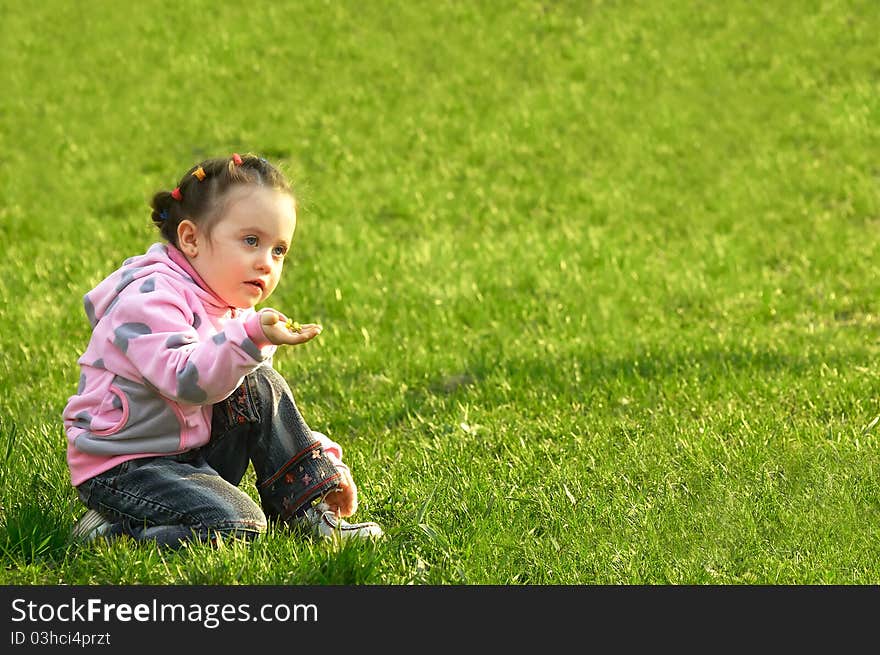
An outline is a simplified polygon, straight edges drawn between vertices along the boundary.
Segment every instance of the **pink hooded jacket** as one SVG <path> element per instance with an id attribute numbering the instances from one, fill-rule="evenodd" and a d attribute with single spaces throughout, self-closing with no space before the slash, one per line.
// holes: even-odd
<path id="1" fill-rule="evenodd" d="M 205 285 L 180 251 L 170 244 L 156 243 L 143 255 L 130 258 L 84 297 L 85 310 L 93 329 L 89 345 L 78 361 L 81 372 L 77 393 L 70 397 L 62 415 L 68 440 L 67 459 L 74 486 L 129 459 L 182 452 L 205 445 L 210 438 L 212 405 L 228 397 L 242 382 L 243 377 L 261 365 L 271 365 L 270 359 L 276 348 L 264 336 L 257 311 L 250 309 L 241 310 L 228 306 Z M 335 462 L 341 461 L 341 447 L 315 432 Z"/>

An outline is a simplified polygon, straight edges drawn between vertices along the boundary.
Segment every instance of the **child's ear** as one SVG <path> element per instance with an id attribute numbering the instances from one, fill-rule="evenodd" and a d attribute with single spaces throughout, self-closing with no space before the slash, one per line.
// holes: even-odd
<path id="1" fill-rule="evenodd" d="M 198 226 L 187 218 L 179 223 L 177 228 L 178 246 L 181 251 L 189 258 L 195 258 L 198 253 Z"/>

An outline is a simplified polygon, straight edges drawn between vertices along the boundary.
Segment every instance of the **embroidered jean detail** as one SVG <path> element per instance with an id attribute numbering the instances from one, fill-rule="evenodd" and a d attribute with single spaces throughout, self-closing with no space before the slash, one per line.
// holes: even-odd
<path id="1" fill-rule="evenodd" d="M 265 514 L 278 516 L 282 519 L 287 519 L 306 509 L 312 500 L 333 490 L 338 484 L 341 478 L 340 473 L 321 449 L 320 444 L 316 442 L 293 457 L 269 478 L 258 485 L 259 492 Z"/>
<path id="2" fill-rule="evenodd" d="M 253 381 L 247 376 L 237 389 L 226 399 L 214 407 L 213 423 L 219 421 L 219 425 L 214 426 L 215 433 L 221 433 L 245 424 L 254 424 L 260 422 L 259 413 L 254 398 L 255 393 L 251 386 Z"/>

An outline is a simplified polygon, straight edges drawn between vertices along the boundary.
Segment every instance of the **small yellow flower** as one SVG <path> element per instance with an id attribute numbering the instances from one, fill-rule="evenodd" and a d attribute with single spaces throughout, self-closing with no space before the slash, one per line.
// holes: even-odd
<path id="1" fill-rule="evenodd" d="M 299 333 L 303 330 L 301 324 L 289 318 L 286 322 L 286 328 L 291 331 Z"/>

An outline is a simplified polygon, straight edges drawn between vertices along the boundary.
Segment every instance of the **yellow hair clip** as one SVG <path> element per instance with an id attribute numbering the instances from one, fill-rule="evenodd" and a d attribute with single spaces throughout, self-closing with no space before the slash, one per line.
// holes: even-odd
<path id="1" fill-rule="evenodd" d="M 204 170 L 200 165 L 191 175 L 196 177 L 200 180 L 198 181 L 202 181 L 206 178 L 206 174 Z"/>

